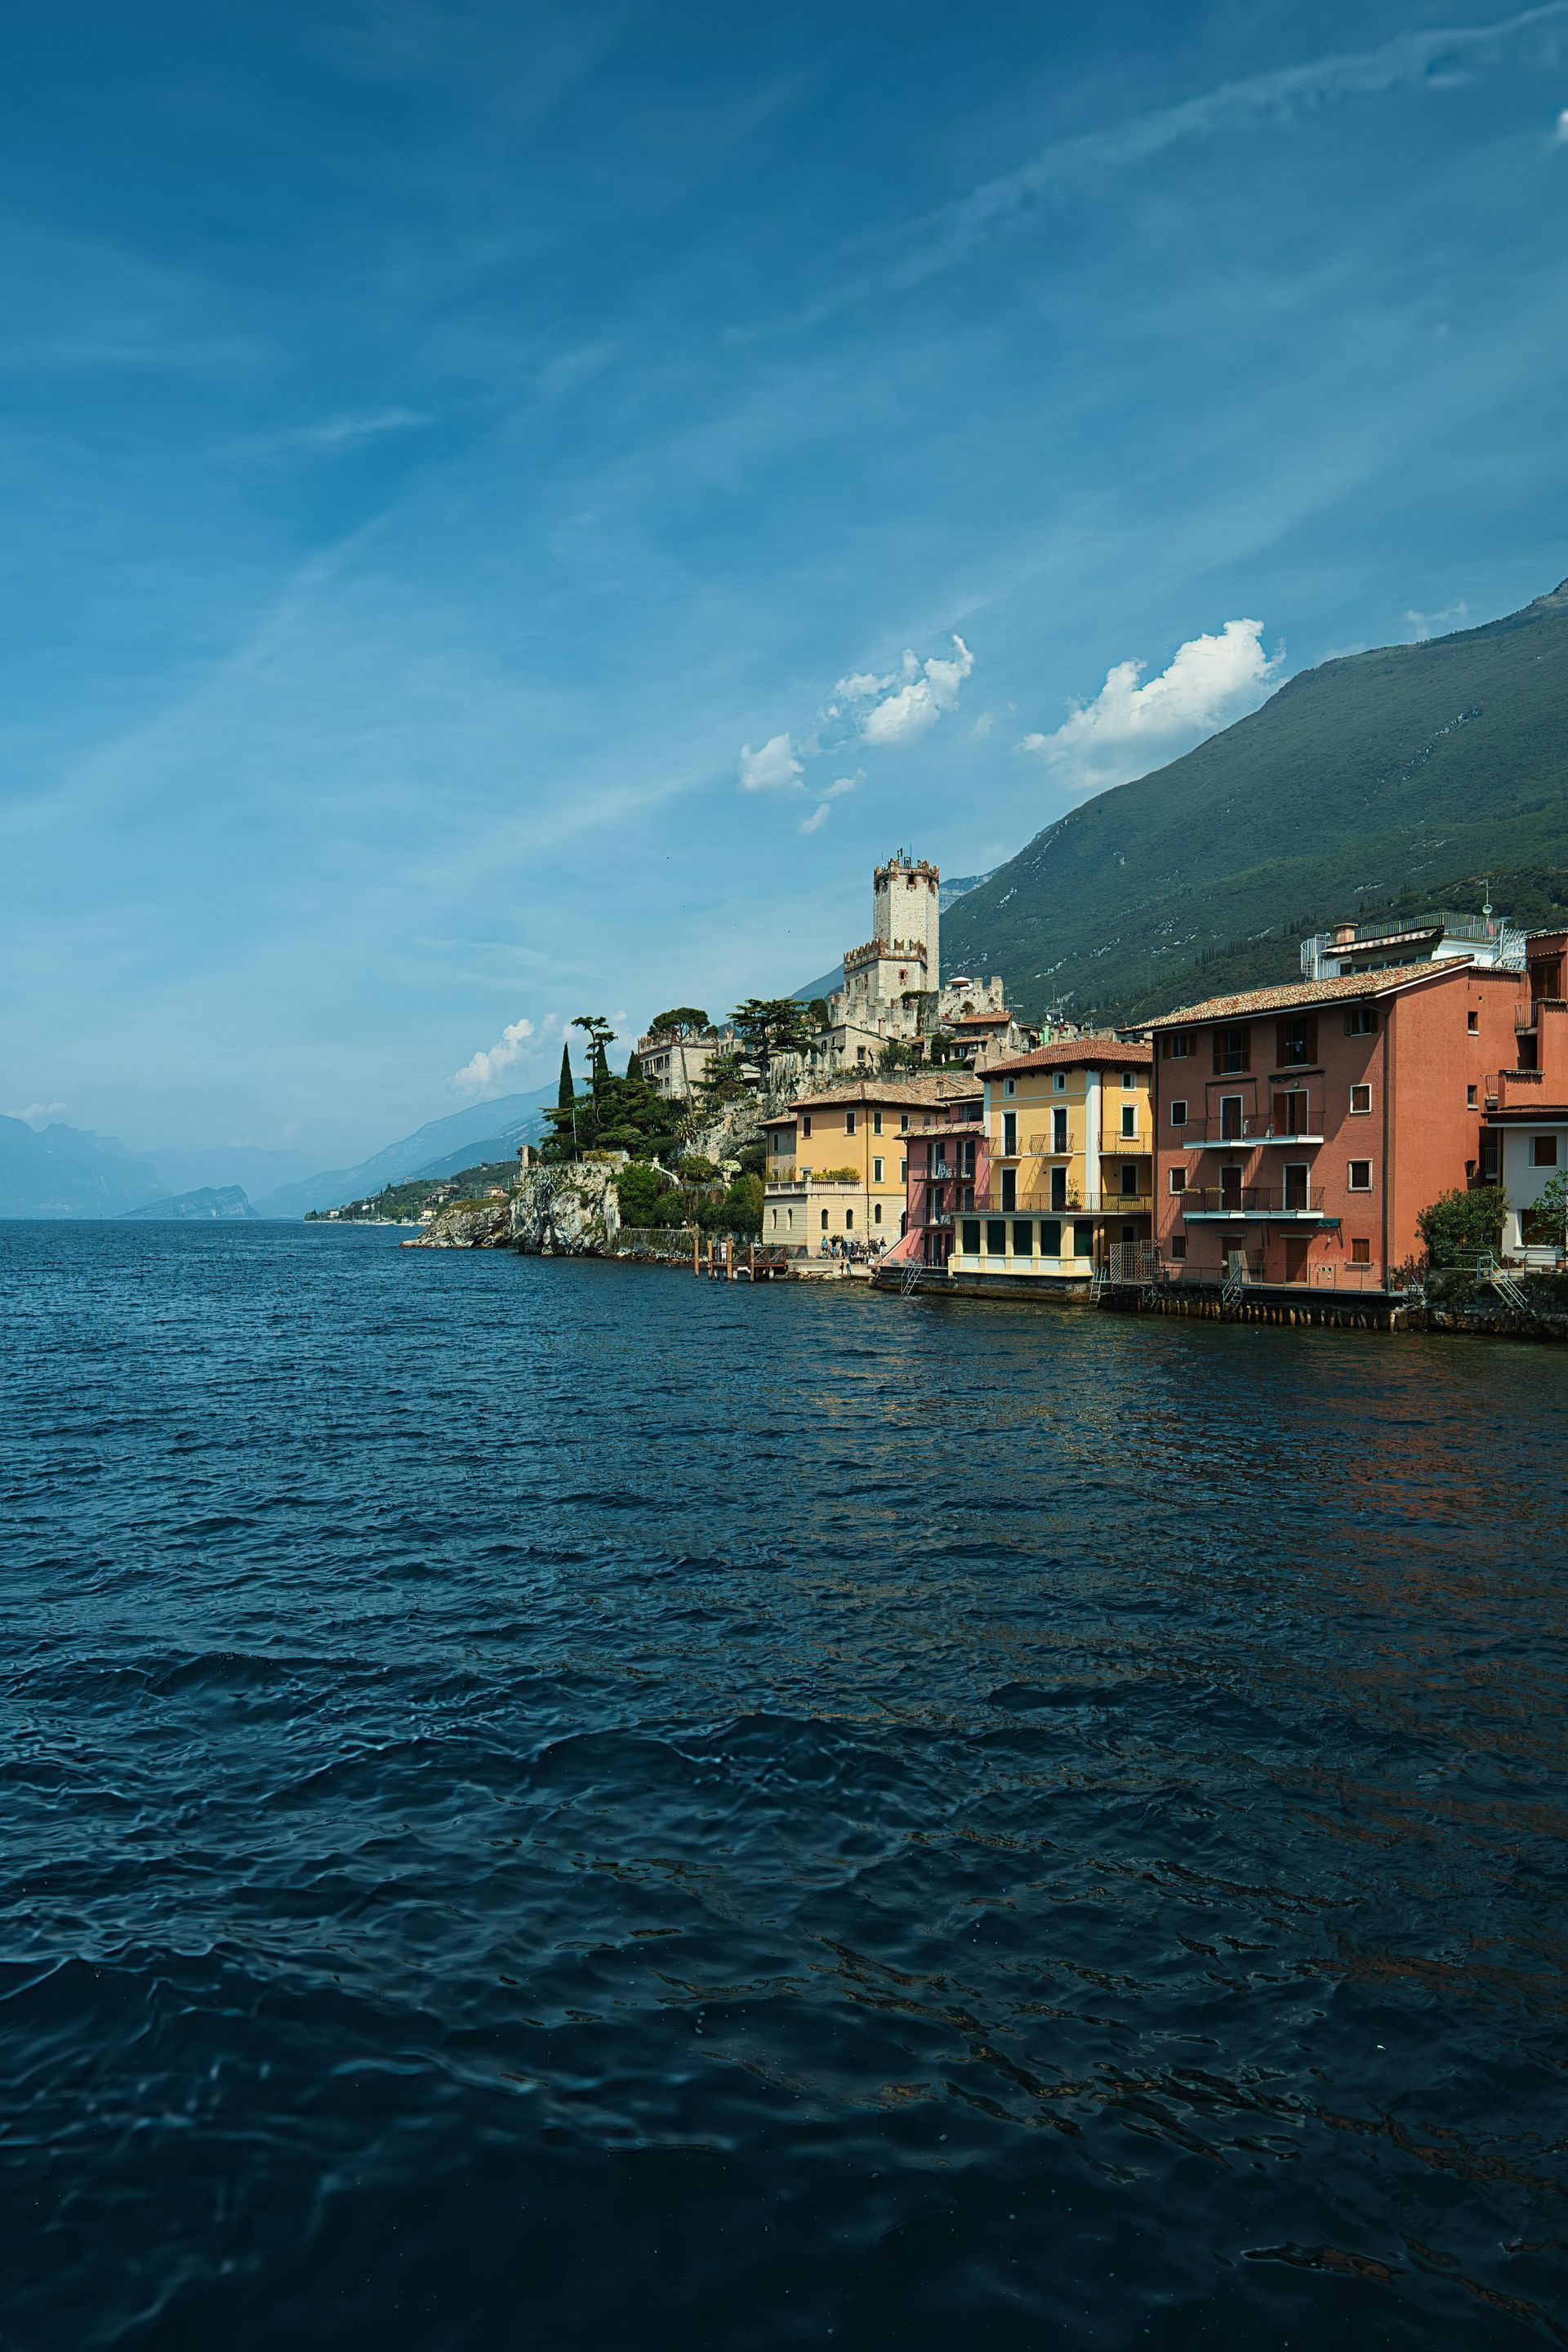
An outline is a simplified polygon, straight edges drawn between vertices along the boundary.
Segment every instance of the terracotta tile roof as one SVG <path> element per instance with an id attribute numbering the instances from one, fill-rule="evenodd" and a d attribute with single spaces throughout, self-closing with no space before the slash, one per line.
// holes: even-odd
<path id="1" fill-rule="evenodd" d="M 982 1025 L 1008 1024 L 1013 1017 L 1010 1012 L 1003 1011 L 964 1013 L 954 1016 L 952 1025 L 955 1029 Z"/>
<path id="2" fill-rule="evenodd" d="M 987 1078 L 1053 1067 L 1089 1065 L 1125 1067 L 1148 1066 L 1153 1060 L 1150 1045 L 1096 1034 L 1057 1041 L 1016 1057 L 989 1065 L 983 1075 Z"/>
<path id="3" fill-rule="evenodd" d="M 843 1104 L 897 1108 L 925 1107 L 977 1095 L 978 1088 L 973 1078 L 937 1072 L 883 1077 L 873 1075 L 859 1076 L 792 1097 L 792 1110 Z"/>
<path id="4" fill-rule="evenodd" d="M 1472 957 L 1456 957 L 1316 981 L 1308 981 L 1215 998 L 1155 1017 L 1148 1025 L 1156 1030 L 1225 1018 L 1238 1018 L 1388 993 L 1430 979 L 1444 971 L 1474 969 Z M 1520 974 L 1509 974 L 1517 983 Z"/>

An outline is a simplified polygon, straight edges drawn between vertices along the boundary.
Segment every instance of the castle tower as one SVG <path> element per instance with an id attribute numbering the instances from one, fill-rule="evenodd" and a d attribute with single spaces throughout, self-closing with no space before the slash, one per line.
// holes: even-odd
<path id="1" fill-rule="evenodd" d="M 873 938 L 877 944 L 892 952 L 918 948 L 924 952 L 924 989 L 934 992 L 940 985 L 939 869 L 928 861 L 907 859 L 901 848 L 889 862 L 875 870 Z"/>

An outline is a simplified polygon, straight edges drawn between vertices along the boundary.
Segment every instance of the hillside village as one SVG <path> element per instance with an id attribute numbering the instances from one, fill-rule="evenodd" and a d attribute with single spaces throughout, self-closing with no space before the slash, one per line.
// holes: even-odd
<path id="1" fill-rule="evenodd" d="M 1298 979 L 1177 1006 L 1137 1024 L 1085 1031 L 1060 1013 L 1022 1021 L 996 976 L 942 975 L 939 870 L 900 851 L 874 872 L 870 940 L 846 952 L 842 985 L 823 1001 L 749 1000 L 721 1026 L 696 1007 L 675 1008 L 639 1037 L 624 1077 L 609 1070 L 607 1026 L 584 1015 L 589 1084 L 578 1092 L 568 1056 L 545 1143 L 521 1147 L 520 1184 L 490 1189 L 480 1226 L 458 1208 L 427 1213 L 427 1243 L 631 1251 L 699 1260 L 704 1233 L 748 1244 L 747 1272 L 817 1278 L 858 1273 L 884 1287 L 1387 1324 L 1446 1267 L 1526 1319 L 1561 1310 L 1568 1200 L 1568 926 L 1521 929 L 1491 908 L 1347 920 L 1298 942 Z"/>

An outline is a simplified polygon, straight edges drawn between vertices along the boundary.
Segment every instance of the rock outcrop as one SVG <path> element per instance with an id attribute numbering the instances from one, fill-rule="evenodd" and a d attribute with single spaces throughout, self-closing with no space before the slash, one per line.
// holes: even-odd
<path id="1" fill-rule="evenodd" d="M 510 1247 L 529 1255 L 595 1255 L 613 1250 L 621 1223 L 615 1180 L 627 1155 L 620 1153 L 574 1164 L 537 1166 L 528 1171 L 507 1198 L 453 1203 L 437 1213 L 426 1228 L 404 1247 Z"/>

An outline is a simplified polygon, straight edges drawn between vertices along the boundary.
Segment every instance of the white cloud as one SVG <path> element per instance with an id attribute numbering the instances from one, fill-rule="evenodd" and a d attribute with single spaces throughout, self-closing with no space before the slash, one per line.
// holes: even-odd
<path id="1" fill-rule="evenodd" d="M 896 747 L 914 740 L 930 730 L 942 713 L 957 707 L 963 682 L 973 672 L 974 657 L 961 637 L 953 635 L 953 658 L 931 657 L 922 662 L 910 650 L 902 658 L 902 682 L 887 693 L 894 679 L 865 677 L 842 682 L 840 691 L 847 694 L 851 684 L 862 688 L 861 699 L 868 692 L 884 696 L 859 719 L 861 740 L 876 745 Z"/>
<path id="2" fill-rule="evenodd" d="M 749 743 L 742 747 L 739 767 L 740 790 L 750 793 L 780 789 L 795 789 L 801 784 L 803 771 L 801 763 L 794 755 L 791 736 L 786 730 L 770 739 L 755 751 Z"/>
<path id="3" fill-rule="evenodd" d="M 524 1018 L 507 1025 L 497 1044 L 488 1050 L 477 1051 L 463 1068 L 455 1074 L 452 1083 L 479 1098 L 498 1091 L 500 1079 L 521 1059 L 536 1034 L 533 1023 Z"/>
<path id="4" fill-rule="evenodd" d="M 1419 639 L 1426 639 L 1447 631 L 1452 625 L 1463 624 L 1468 616 L 1468 603 L 1461 598 L 1450 606 L 1426 613 L 1412 607 L 1404 616 Z"/>
<path id="5" fill-rule="evenodd" d="M 980 714 L 974 721 L 970 731 L 973 739 L 984 740 L 988 738 L 994 727 L 995 713 L 989 709 Z"/>
<path id="6" fill-rule="evenodd" d="M 825 796 L 812 814 L 801 822 L 798 830 L 805 835 L 814 834 L 821 828 L 830 814 L 832 801 L 854 791 L 864 779 L 864 771 L 858 771 L 855 775 L 837 779 L 826 790 Z"/>
<path id="7" fill-rule="evenodd" d="M 1041 757 L 1061 771 L 1080 789 L 1096 790 L 1146 773 L 1258 704 L 1283 657 L 1267 658 L 1261 646 L 1262 623 L 1246 618 L 1228 622 L 1217 635 L 1203 635 L 1181 645 L 1165 671 L 1141 684 L 1146 664 L 1131 658 L 1112 667 L 1098 697 L 1077 708 L 1053 734 L 1026 734 L 1016 749 Z"/>
<path id="8" fill-rule="evenodd" d="M 1564 109 L 1559 113 L 1554 129 L 1554 143 L 1561 145 L 1568 145 L 1568 109 Z"/>
<path id="9" fill-rule="evenodd" d="M 67 1106 L 63 1101 L 46 1103 L 32 1103 L 19 1113 L 20 1119 L 37 1130 L 42 1129 L 66 1109 Z"/>

